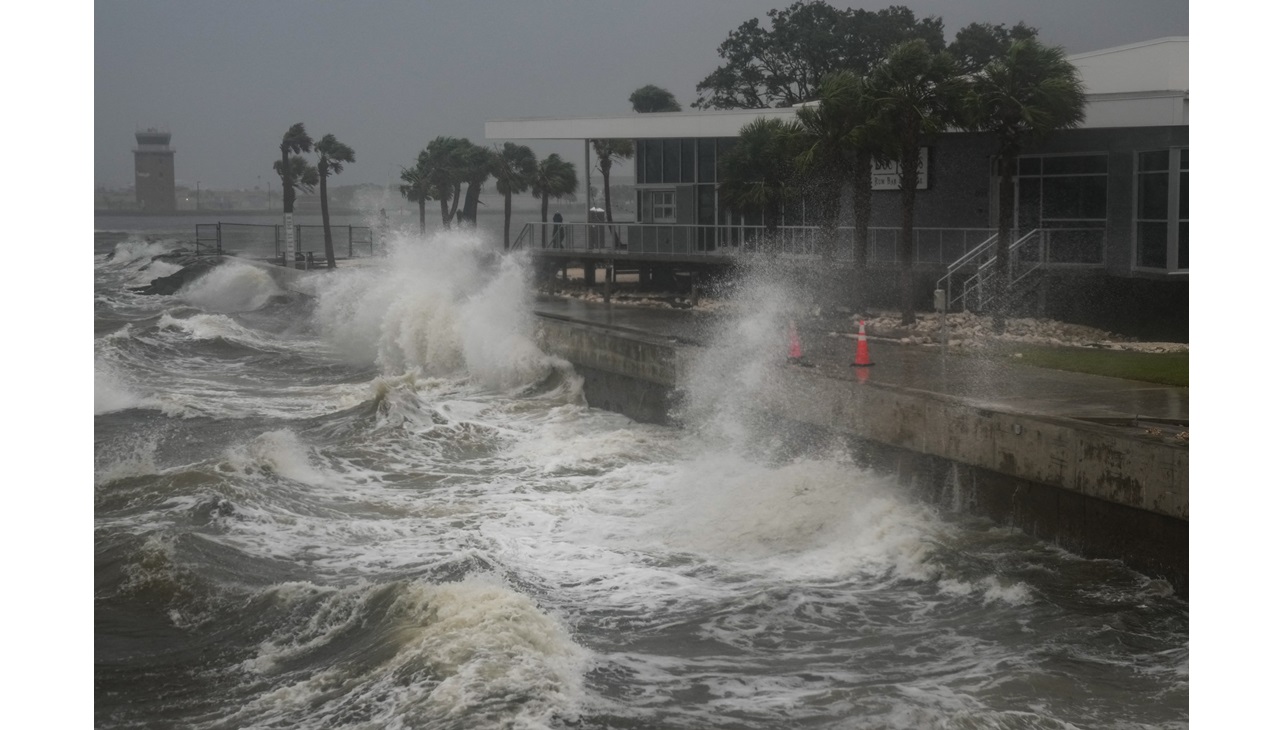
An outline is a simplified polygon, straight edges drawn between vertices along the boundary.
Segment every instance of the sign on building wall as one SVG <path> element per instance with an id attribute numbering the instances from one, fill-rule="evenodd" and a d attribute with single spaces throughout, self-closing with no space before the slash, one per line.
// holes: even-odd
<path id="1" fill-rule="evenodd" d="M 872 177 L 872 190 L 898 190 L 900 185 L 900 165 L 897 161 L 884 164 L 873 162 Z M 919 176 L 917 182 L 916 190 L 924 190 L 928 188 L 928 159 L 929 147 L 921 147 L 918 169 Z"/>

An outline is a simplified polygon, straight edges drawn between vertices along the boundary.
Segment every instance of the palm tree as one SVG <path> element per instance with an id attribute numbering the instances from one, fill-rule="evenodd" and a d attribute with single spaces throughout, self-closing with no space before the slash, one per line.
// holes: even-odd
<path id="1" fill-rule="evenodd" d="M 576 192 L 578 185 L 576 170 L 573 164 L 563 160 L 559 155 L 553 153 L 539 163 L 530 188 L 533 195 L 541 199 L 542 243 L 546 247 L 546 224 L 550 198 L 558 199 L 571 195 Z"/>
<path id="2" fill-rule="evenodd" d="M 353 149 L 340 142 L 331 134 L 326 134 L 315 146 L 319 159 L 316 167 L 319 180 L 326 263 L 328 269 L 336 268 L 336 263 L 331 233 L 327 195 L 327 176 L 341 174 L 345 162 L 346 164 L 355 162 Z"/>
<path id="3" fill-rule="evenodd" d="M 292 214 L 295 198 L 294 190 L 295 186 L 291 176 L 293 168 L 290 162 L 289 156 L 311 151 L 312 140 L 307 133 L 303 123 L 296 123 L 289 128 L 283 137 L 279 148 L 281 153 L 280 164 L 275 166 L 276 171 L 282 175 L 283 205 L 283 211 L 287 214 Z"/>
<path id="4" fill-rule="evenodd" d="M 826 182 L 834 195 L 847 183 L 852 187 L 854 222 L 853 251 L 854 269 L 851 298 L 855 310 L 862 311 L 865 300 L 865 288 L 868 259 L 868 235 L 871 206 L 871 183 L 872 165 L 884 132 L 875 125 L 874 111 L 870 105 L 865 78 L 851 71 L 839 71 L 825 77 L 818 87 L 820 105 L 801 107 L 797 113 L 798 120 L 805 128 L 812 143 L 798 161 L 801 169 L 818 171 L 820 180 Z M 834 242 L 839 210 L 838 199 L 830 199 L 821 208 L 824 239 Z"/>
<path id="5" fill-rule="evenodd" d="M 729 208 L 744 212 L 760 212 L 767 231 L 775 231 L 778 225 L 783 203 L 795 196 L 796 163 L 803 145 L 802 129 L 796 121 L 785 122 L 776 118 L 757 118 L 742 127 L 736 144 L 720 158 L 718 166 L 719 190 L 720 200 Z"/>
<path id="6" fill-rule="evenodd" d="M 463 202 L 461 220 L 474 227 L 476 223 L 480 194 L 484 183 L 491 174 L 492 158 L 490 150 L 472 143 L 467 139 L 461 139 L 457 154 L 457 159 L 460 166 L 457 173 L 458 184 L 466 183 L 467 189 Z"/>
<path id="7" fill-rule="evenodd" d="M 419 152 L 415 165 L 411 168 L 402 168 L 400 178 L 405 184 L 399 186 L 400 194 L 408 200 L 418 203 L 420 230 L 420 234 L 425 236 L 426 230 L 426 202 L 435 199 L 436 190 L 432 182 L 431 171 L 431 159 L 426 149 Z"/>
<path id="8" fill-rule="evenodd" d="M 871 72 L 868 86 L 869 100 L 877 112 L 878 122 L 892 131 L 892 151 L 886 156 L 899 162 L 902 221 L 899 243 L 899 280 L 903 325 L 915 323 L 913 274 L 914 256 L 914 204 L 919 176 L 920 146 L 930 135 L 941 133 L 958 118 L 958 110 L 965 88 L 965 81 L 957 74 L 953 60 L 944 52 L 933 52 L 924 40 L 916 39 L 899 44 L 891 49 L 886 59 Z"/>
<path id="9" fill-rule="evenodd" d="M 461 187 L 464 181 L 462 175 L 466 164 L 462 158 L 464 148 L 471 145 L 469 141 L 451 137 L 440 136 L 431 141 L 426 148 L 431 186 L 440 205 L 443 227 L 449 229 L 453 221 L 461 199 Z"/>
<path id="10" fill-rule="evenodd" d="M 494 151 L 492 158 L 492 173 L 496 180 L 497 191 L 504 196 L 504 216 L 503 241 L 504 251 L 510 249 L 510 239 L 509 235 L 512 210 L 512 194 L 521 193 L 528 189 L 533 182 L 538 166 L 537 158 L 529 147 L 506 141 L 501 149 Z"/>
<path id="11" fill-rule="evenodd" d="M 288 248 L 297 248 L 299 244 L 295 241 L 292 220 L 292 203 L 294 196 L 294 190 L 300 190 L 309 194 L 313 192 L 318 182 L 318 170 L 300 155 L 291 155 L 286 158 L 289 162 L 282 164 L 282 160 L 275 160 L 272 167 L 281 177 L 283 189 L 287 192 L 288 206 L 288 212 L 286 216 L 286 249 L 283 253 L 283 257 L 287 263 L 289 253 Z"/>
<path id="12" fill-rule="evenodd" d="M 602 183 L 604 191 L 606 222 L 612 224 L 611 197 L 609 178 L 611 169 L 614 164 L 633 157 L 634 153 L 633 142 L 629 139 L 592 139 L 591 145 L 598 159 L 598 168 L 602 175 Z"/>
<path id="13" fill-rule="evenodd" d="M 295 199 L 294 189 L 299 187 L 295 173 L 296 166 L 291 160 L 291 156 L 311 151 L 312 141 L 306 131 L 303 123 L 295 123 L 283 135 L 280 147 L 280 159 L 272 166 L 281 177 L 282 184 L 283 211 L 285 216 L 286 238 L 286 250 L 293 242 L 293 233 L 292 216 Z M 289 252 L 285 251 L 286 260 Z"/>
<path id="14" fill-rule="evenodd" d="M 1005 53 L 994 58 L 973 77 L 966 99 L 966 109 L 969 125 L 973 129 L 990 132 L 996 136 L 998 147 L 999 191 L 994 326 L 997 333 L 1003 332 L 1009 304 L 1007 291 L 1010 278 L 1009 247 L 1013 239 L 1015 200 L 1014 181 L 1018 156 L 1026 144 L 1039 142 L 1053 130 L 1075 127 L 1084 120 L 1085 92 L 1078 71 L 1066 58 L 1061 48 L 1044 46 L 1032 37 L 1011 43 Z"/>

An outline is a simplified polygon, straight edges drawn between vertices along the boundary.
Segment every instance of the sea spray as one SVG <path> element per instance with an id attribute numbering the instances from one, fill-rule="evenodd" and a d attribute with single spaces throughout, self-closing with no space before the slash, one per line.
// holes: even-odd
<path id="1" fill-rule="evenodd" d="M 226 313 L 253 311 L 265 305 L 270 298 L 283 293 L 269 272 L 255 265 L 234 261 L 228 261 L 183 287 L 177 294 L 181 298 L 207 311 Z"/>
<path id="2" fill-rule="evenodd" d="M 351 362 L 376 365 L 386 376 L 415 371 L 434 376 L 464 373 L 485 388 L 505 391 L 543 381 L 553 372 L 570 373 L 569 364 L 540 352 L 533 339 L 535 324 L 531 313 L 527 268 L 521 260 L 511 257 L 494 260 L 476 234 L 467 232 L 441 232 L 424 237 L 394 236 L 389 257 L 382 265 L 364 267 L 321 282 L 316 289 L 318 300 L 314 316 L 318 328 Z"/>

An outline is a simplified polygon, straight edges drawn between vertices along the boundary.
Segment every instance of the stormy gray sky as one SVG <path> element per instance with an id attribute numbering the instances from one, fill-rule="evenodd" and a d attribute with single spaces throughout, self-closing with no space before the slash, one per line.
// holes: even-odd
<path id="1" fill-rule="evenodd" d="M 434 136 L 452 134 L 483 144 L 485 120 L 538 116 L 627 114 L 630 91 L 649 82 L 669 89 L 686 108 L 696 98 L 695 85 L 720 63 L 715 48 L 742 22 L 791 3 L 787 0 L 527 0 L 434 0 L 430 2 L 255 0 L 124 0 L 94 4 L 94 183 L 121 187 L 131 185 L 133 133 L 154 125 L 172 132 L 178 183 L 207 188 L 248 188 L 273 182 L 271 168 L 280 136 L 291 123 L 303 121 L 314 138 L 330 132 L 354 148 L 357 159 L 335 183 L 389 183 Z M 1190 35 L 1187 0 L 918 0 L 835 2 L 831 5 L 875 9 L 899 3 L 921 15 L 942 17 L 949 38 L 968 22 L 1026 23 L 1041 28 L 1041 39 L 1074 53 L 1170 35 Z M 539 156 L 567 148 L 553 143 L 530 143 Z"/>

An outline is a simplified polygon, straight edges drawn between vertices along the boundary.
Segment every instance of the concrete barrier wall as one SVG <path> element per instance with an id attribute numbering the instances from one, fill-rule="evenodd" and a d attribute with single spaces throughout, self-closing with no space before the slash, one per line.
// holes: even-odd
<path id="1" fill-rule="evenodd" d="M 953 500 L 958 483 L 971 485 L 967 502 L 976 510 L 1087 555 L 1123 558 L 1138 568 L 1168 577 L 1182 593 L 1186 593 L 1189 495 L 1187 444 L 1081 420 L 1007 412 L 954 397 L 883 384 L 827 377 L 813 370 L 780 365 L 777 385 L 761 395 L 760 407 L 771 416 L 859 441 L 872 461 L 923 488 L 926 498 Z M 697 348 L 654 337 L 541 317 L 539 337 L 543 348 L 572 362 L 583 376 L 588 403 L 649 422 L 670 423 L 670 407 Z"/>

